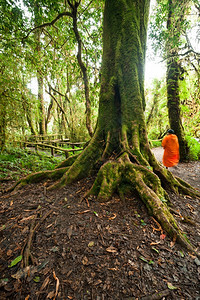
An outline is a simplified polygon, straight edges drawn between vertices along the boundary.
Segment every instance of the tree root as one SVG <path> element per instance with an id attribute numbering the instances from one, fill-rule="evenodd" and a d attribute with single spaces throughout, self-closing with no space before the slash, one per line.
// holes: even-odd
<path id="1" fill-rule="evenodd" d="M 116 162 L 109 161 L 102 166 L 99 171 L 96 179 L 91 189 L 88 193 L 88 195 L 97 195 L 97 199 L 104 202 L 109 200 L 112 196 L 114 192 L 122 193 L 125 186 L 132 192 L 137 193 L 142 201 L 144 202 L 150 214 L 154 216 L 165 230 L 167 231 L 172 238 L 176 237 L 177 241 L 190 251 L 195 252 L 194 249 L 188 240 L 179 228 L 167 205 L 167 200 L 166 193 L 162 187 L 158 176 L 149 169 L 140 165 L 134 164 L 130 162 L 128 155 L 124 154 Z"/>
<path id="2" fill-rule="evenodd" d="M 82 152 L 68 170 L 63 176 L 60 181 L 57 182 L 48 188 L 48 190 L 52 190 L 58 188 L 60 188 L 77 180 L 79 180 L 86 177 L 94 171 L 96 173 L 97 169 L 96 171 L 95 165 L 96 166 L 100 163 L 104 148 L 103 146 L 104 142 L 98 138 L 98 130 L 91 140 L 89 144 Z"/>
<path id="3" fill-rule="evenodd" d="M 36 183 L 40 182 L 47 179 L 56 180 L 62 177 L 64 173 L 68 170 L 69 167 L 64 167 L 66 168 L 62 168 L 49 171 L 42 171 L 25 176 L 27 177 L 22 178 L 19 180 L 13 185 L 7 189 L 2 191 L 4 193 L 12 192 L 13 190 L 17 190 L 21 188 L 27 184 Z"/>
<path id="4" fill-rule="evenodd" d="M 97 131 L 89 144 L 78 157 L 71 157 L 64 161 L 59 167 L 63 167 L 50 171 L 40 172 L 27 176 L 19 181 L 7 191 L 11 191 L 24 185 L 29 183 L 38 182 L 45 179 L 61 179 L 47 188 L 49 190 L 61 187 L 86 177 L 93 172 L 98 175 L 91 189 L 87 195 L 91 194 L 96 195 L 99 201 L 108 201 L 116 191 L 119 195 L 123 202 L 127 192 L 136 193 L 145 204 L 150 214 L 152 214 L 169 234 L 172 238 L 176 237 L 177 241 L 189 250 L 194 252 L 199 256 L 194 250 L 191 244 L 179 228 L 169 209 L 170 200 L 166 190 L 170 190 L 176 193 L 183 192 L 181 193 L 195 197 L 200 197 L 200 193 L 191 186 L 179 178 L 173 176 L 171 172 L 163 168 L 161 164 L 157 161 L 148 146 L 144 147 L 144 158 L 142 159 L 143 155 L 138 156 L 138 147 L 135 146 L 135 150 L 128 147 L 128 140 L 124 138 L 115 157 L 113 157 L 112 142 L 109 134 L 107 138 L 108 145 L 105 144 L 104 139 L 100 138 Z M 105 162 L 104 159 L 111 158 Z"/>

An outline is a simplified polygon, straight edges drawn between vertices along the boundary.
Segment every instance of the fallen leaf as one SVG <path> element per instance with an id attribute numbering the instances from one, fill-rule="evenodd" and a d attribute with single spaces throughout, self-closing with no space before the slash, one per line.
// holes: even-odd
<path id="1" fill-rule="evenodd" d="M 47 279 L 46 277 L 40 289 L 40 291 L 44 290 L 47 285 L 48 285 L 48 284 L 50 280 L 48 275 Z"/>
<path id="2" fill-rule="evenodd" d="M 67 230 L 67 234 L 69 239 L 70 239 L 72 235 L 73 225 L 71 225 Z"/>
<path id="3" fill-rule="evenodd" d="M 37 283 L 40 282 L 40 278 L 41 277 L 37 276 L 33 279 L 34 281 L 35 282 Z"/>
<path id="4" fill-rule="evenodd" d="M 183 251 L 180 250 L 179 252 L 181 257 L 182 257 L 183 259 L 184 255 Z"/>
<path id="5" fill-rule="evenodd" d="M 47 298 L 52 299 L 54 296 L 54 291 L 52 291 L 48 293 Z"/>
<path id="6" fill-rule="evenodd" d="M 161 240 L 163 240 L 167 237 L 166 236 L 165 234 L 161 234 L 160 237 Z"/>
<path id="7" fill-rule="evenodd" d="M 93 247 L 94 245 L 94 241 L 90 241 L 92 242 L 89 242 L 88 247 Z"/>
<path id="8" fill-rule="evenodd" d="M 85 256 L 82 260 L 83 265 L 87 265 L 88 263 L 88 258 Z"/>
<path id="9" fill-rule="evenodd" d="M 117 251 L 117 249 L 115 247 L 111 246 L 106 249 L 107 252 L 116 253 Z"/>
<path id="10" fill-rule="evenodd" d="M 152 247 L 152 251 L 153 250 L 158 253 L 159 253 L 159 250 L 155 249 L 157 248 Z"/>
<path id="11" fill-rule="evenodd" d="M 0 288 L 4 286 L 8 283 L 8 278 L 2 278 L 4 279 L 0 279 Z"/>
<path id="12" fill-rule="evenodd" d="M 112 217 L 109 217 L 109 220 L 111 220 L 115 219 L 117 215 L 115 214 L 114 213 Z"/>
<path id="13" fill-rule="evenodd" d="M 168 282 L 167 285 L 170 290 L 174 290 L 178 288 L 172 285 L 172 284 Z"/>
<path id="14" fill-rule="evenodd" d="M 141 256 L 139 258 L 143 261 L 147 263 L 148 263 L 148 260 Z"/>
<path id="15" fill-rule="evenodd" d="M 49 250 L 53 252 L 58 252 L 59 250 L 60 249 L 56 246 L 53 247 Z"/>
<path id="16" fill-rule="evenodd" d="M 78 212 L 78 214 L 83 214 L 88 212 L 92 212 L 89 210 L 84 210 L 86 211 Z"/>
<path id="17" fill-rule="evenodd" d="M 101 283 L 103 282 L 99 279 L 100 280 L 98 280 L 95 282 L 94 283 L 95 286 L 100 284 Z"/>
<path id="18" fill-rule="evenodd" d="M 66 277 L 69 277 L 73 271 L 71 269 L 66 275 Z"/>
<path id="19" fill-rule="evenodd" d="M 28 266 L 23 269 L 21 269 L 16 273 L 10 276 L 13 278 L 18 280 L 22 278 L 32 277 L 37 271 L 37 267 L 33 266 Z"/>
<path id="20" fill-rule="evenodd" d="M 12 250 L 9 249 L 6 254 L 8 255 L 6 256 L 11 256 L 12 254 Z"/>
<path id="21" fill-rule="evenodd" d="M 151 242 L 150 246 L 151 245 L 157 245 L 161 243 L 160 241 L 156 242 Z"/>
<path id="22" fill-rule="evenodd" d="M 128 262 L 131 266 L 135 266 L 135 263 L 129 259 Z"/>
<path id="23" fill-rule="evenodd" d="M 128 274 L 130 276 L 134 275 L 134 271 L 129 271 Z"/>
<path id="24" fill-rule="evenodd" d="M 178 236 L 174 235 L 173 239 L 174 240 L 170 242 L 170 246 L 171 248 L 175 245 L 177 237 Z"/>
<path id="25" fill-rule="evenodd" d="M 14 266 L 19 262 L 22 260 L 22 255 L 21 255 L 17 257 L 10 263 L 10 265 L 8 266 L 9 268 Z"/>

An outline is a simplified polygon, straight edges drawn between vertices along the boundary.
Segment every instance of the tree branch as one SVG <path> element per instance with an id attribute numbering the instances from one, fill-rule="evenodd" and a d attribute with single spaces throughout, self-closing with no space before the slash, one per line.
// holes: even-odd
<path id="1" fill-rule="evenodd" d="M 69 104 L 70 102 L 70 101 L 66 94 L 65 95 L 60 92 L 54 88 L 48 83 L 49 86 L 53 91 L 66 99 Z"/>
<path id="2" fill-rule="evenodd" d="M 54 19 L 50 22 L 47 22 L 35 27 L 29 31 L 27 35 L 22 39 L 22 41 L 26 39 L 31 33 L 37 29 L 43 28 L 45 27 L 54 25 L 58 20 L 64 16 L 68 16 L 72 17 L 72 14 L 69 12 L 65 12 L 61 13 Z"/>
<path id="3" fill-rule="evenodd" d="M 56 103 L 63 114 L 65 118 L 68 125 L 68 127 L 70 127 L 66 114 L 62 107 L 57 100 L 49 91 L 45 90 L 47 94 L 49 94 Z"/>

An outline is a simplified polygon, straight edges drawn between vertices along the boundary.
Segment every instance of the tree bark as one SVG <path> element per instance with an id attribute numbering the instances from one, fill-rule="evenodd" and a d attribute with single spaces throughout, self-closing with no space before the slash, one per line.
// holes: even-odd
<path id="1" fill-rule="evenodd" d="M 40 135 L 44 135 L 46 133 L 45 120 L 45 114 L 44 95 L 43 89 L 44 87 L 44 81 L 41 69 L 41 47 L 40 42 L 41 28 L 40 30 L 39 28 L 35 30 L 35 34 L 36 50 L 36 55 L 38 59 L 37 76 L 38 87 L 38 91 L 39 111 L 39 131 Z M 35 22 L 35 27 L 37 27 L 39 18 L 39 5 L 37 1 L 36 0 L 34 4 Z"/>
<path id="2" fill-rule="evenodd" d="M 73 24 L 73 28 L 78 45 L 78 52 L 77 57 L 78 63 L 80 67 L 83 77 L 85 93 L 86 105 L 86 127 L 90 136 L 92 137 L 93 135 L 93 131 L 91 121 L 91 105 L 89 93 L 89 85 L 88 74 L 87 69 L 82 59 L 82 42 L 81 37 L 78 30 L 77 23 L 77 8 L 80 3 L 80 1 L 74 3 L 76 4 L 72 5 L 71 1 L 68 0 L 68 4 L 69 3 L 72 10 Z"/>
<path id="3" fill-rule="evenodd" d="M 6 141 L 6 129 L 7 125 L 6 116 L 7 114 L 6 109 L 6 98 L 4 92 L 1 94 L 0 95 L 0 152 L 4 149 Z"/>
<path id="4" fill-rule="evenodd" d="M 184 129 L 182 124 L 180 104 L 179 85 L 179 80 L 182 74 L 180 73 L 181 67 L 179 62 L 178 64 L 178 52 L 177 45 L 175 46 L 173 40 L 167 42 L 166 51 L 167 49 L 167 101 L 169 121 L 170 126 L 175 132 L 177 136 L 179 141 L 180 161 L 187 161 L 189 156 L 189 148 L 187 143 L 185 139 Z M 184 17 L 185 10 L 184 7 L 186 7 L 187 0 L 183 4 L 183 8 L 179 16 L 177 21 L 177 14 L 175 17 L 174 13 L 175 7 L 180 4 L 173 0 L 168 0 L 169 8 L 167 26 L 169 38 L 176 39 L 176 45 L 180 40 L 180 33 L 181 29 L 180 26 L 181 22 Z"/>

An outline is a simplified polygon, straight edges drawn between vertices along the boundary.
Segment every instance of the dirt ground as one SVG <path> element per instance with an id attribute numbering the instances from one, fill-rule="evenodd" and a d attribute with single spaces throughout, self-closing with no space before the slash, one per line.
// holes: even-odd
<path id="1" fill-rule="evenodd" d="M 193 254 L 189 253 L 168 236 L 157 222 L 148 214 L 144 205 L 137 197 L 127 196 L 125 203 L 121 202 L 117 195 L 107 203 L 97 203 L 93 197 L 83 201 L 83 195 L 92 185 L 94 178 L 88 178 L 59 190 L 46 192 L 46 183 L 28 185 L 17 192 L 0 195 L 0 300 L 7 299 L 27 300 L 56 299 L 88 299 L 94 300 L 120 299 L 139 300 L 167 299 L 196 300 L 200 299 L 200 259 Z M 200 205 L 199 200 L 189 197 L 170 194 L 170 198 L 176 209 L 174 216 L 180 226 L 196 249 L 200 252 Z M 186 180 L 200 190 L 200 162 L 191 162 L 186 164 L 181 164 L 170 170 L 176 175 Z M 162 157 L 162 149 L 153 151 L 159 161 Z M 2 182 L 0 188 L 7 188 L 13 182 Z"/>

